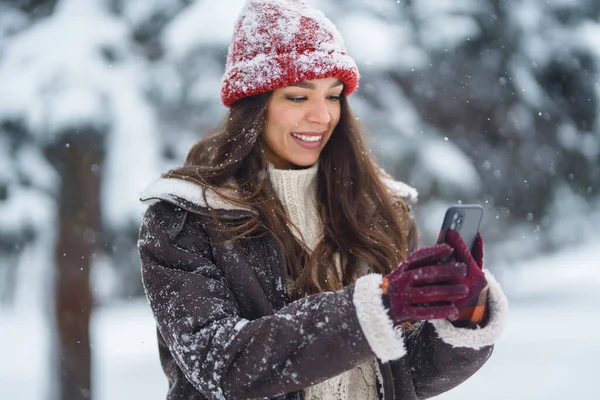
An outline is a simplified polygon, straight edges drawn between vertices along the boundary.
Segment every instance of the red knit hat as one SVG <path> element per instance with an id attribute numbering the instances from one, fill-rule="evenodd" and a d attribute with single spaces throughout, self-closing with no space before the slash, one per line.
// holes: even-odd
<path id="1" fill-rule="evenodd" d="M 342 37 L 332 22 L 319 11 L 306 4 L 304 0 L 250 0 L 242 12 L 236 24 L 227 59 L 226 70 L 221 83 L 221 99 L 228 108 L 235 100 L 284 87 L 306 80 L 333 77 L 339 78 L 344 83 L 344 93 L 349 96 L 358 86 L 359 75 L 358 69 L 353 59 L 347 55 Z"/>

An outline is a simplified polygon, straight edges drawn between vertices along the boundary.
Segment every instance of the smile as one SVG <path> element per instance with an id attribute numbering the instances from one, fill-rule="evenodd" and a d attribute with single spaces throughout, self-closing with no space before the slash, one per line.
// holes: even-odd
<path id="1" fill-rule="evenodd" d="M 315 135 L 308 136 L 300 135 L 295 133 L 291 133 L 292 136 L 303 141 L 308 142 L 316 142 L 320 141 L 323 137 L 325 135 L 313 136 Z"/>

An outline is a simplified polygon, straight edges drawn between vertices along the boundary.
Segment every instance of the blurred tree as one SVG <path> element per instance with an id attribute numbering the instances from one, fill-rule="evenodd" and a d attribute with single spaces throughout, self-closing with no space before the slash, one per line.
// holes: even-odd
<path id="1" fill-rule="evenodd" d="M 468 2 L 435 11 L 424 6 L 429 2 L 411 2 L 411 15 L 418 15 L 410 20 L 428 55 L 429 63 L 416 71 L 395 70 L 391 74 L 407 94 L 425 122 L 438 128 L 461 148 L 472 161 L 483 183 L 480 197 L 509 217 L 506 223 L 512 224 L 527 220 L 546 228 L 551 222 L 549 211 L 556 200 L 556 191 L 566 183 L 575 194 L 586 196 L 592 202 L 600 179 L 600 145 L 598 69 L 599 56 L 593 44 L 600 32 L 597 2 L 525 1 L 491 1 Z M 453 44 L 443 40 L 432 40 L 438 30 L 452 32 L 461 29 L 453 19 L 459 18 L 465 27 L 474 23 L 472 31 Z M 557 245 L 550 236 L 539 235 L 549 247 Z M 506 233 L 506 225 L 501 223 L 497 229 Z"/>
<path id="2" fill-rule="evenodd" d="M 8 156 L 1 160 L 5 169 L 0 175 L 0 251 L 12 257 L 1 257 L 0 271 L 12 282 L 23 288 L 32 287 L 32 282 L 50 282 L 52 313 L 52 399 L 91 399 L 91 351 L 89 327 L 94 297 L 91 292 L 90 270 L 102 252 L 113 259 L 116 270 L 126 276 L 135 276 L 110 291 L 141 293 L 138 264 L 135 247 L 141 207 L 136 196 L 146 183 L 144 177 L 158 175 L 160 156 L 155 148 L 155 123 L 152 107 L 146 100 L 143 88 L 145 63 L 150 57 L 147 52 L 140 52 L 132 40 L 131 26 L 103 0 L 85 1 L 63 0 L 8 3 L 1 3 L 0 31 L 3 39 L 0 44 L 0 153 Z M 27 251 L 40 253 L 43 270 L 51 270 L 50 274 L 26 274 L 26 281 L 17 281 L 19 258 Z M 14 294 L 6 286 L 1 295 L 9 300 Z M 134 147 L 142 153 L 135 156 Z"/>
<path id="3" fill-rule="evenodd" d="M 89 274 L 95 247 L 94 232 L 100 230 L 99 175 L 94 167 L 100 165 L 104 153 L 102 135 L 92 129 L 82 132 L 76 127 L 68 129 L 68 124 L 52 126 L 48 121 L 36 124 L 31 118 L 31 109 L 19 109 L 18 101 L 2 115 L 4 142 L 18 154 L 25 148 L 37 149 L 32 159 L 24 160 L 13 158 L 12 169 L 14 173 L 5 177 L 3 202 L 6 210 L 12 210 L 20 214 L 21 220 L 12 226 L 13 234 L 6 235 L 9 251 L 25 249 L 33 239 L 40 239 L 39 234 L 43 230 L 38 224 L 35 234 L 23 235 L 28 231 L 27 214 L 36 211 L 26 206 L 45 206 L 34 198 L 47 188 L 37 180 L 30 180 L 32 174 L 48 175 L 39 169 L 53 168 L 55 172 L 51 197 L 57 208 L 54 218 L 47 222 L 56 222 L 54 261 L 53 311 L 56 343 L 53 349 L 57 379 L 52 385 L 54 398 L 67 399 L 91 398 L 91 357 L 89 327 L 92 305 L 92 297 L 89 286 Z M 36 39 L 41 46 L 45 39 L 35 34 L 22 33 L 25 23 L 8 34 L 21 34 L 33 41 L 20 48 L 7 48 L 4 61 L 4 96 L 15 95 L 19 92 L 12 92 L 6 80 L 24 78 L 15 74 L 11 67 L 27 58 L 35 60 L 35 52 L 43 53 L 43 47 L 36 48 Z M 11 12 L 20 14 L 30 23 L 33 30 L 51 26 L 45 19 L 52 15 L 56 1 L 22 1 L 13 4 Z M 34 88 L 35 94 L 60 97 L 63 88 L 42 78 L 38 83 L 42 86 Z M 18 196 L 25 186 L 31 189 L 26 204 L 17 204 L 27 196 Z M 5 270 L 15 275 L 17 263 L 5 266 Z M 42 112 L 57 112 L 56 108 L 45 106 Z M 42 234 L 41 240 L 52 240 L 47 236 Z M 33 102 L 25 106 L 36 108 Z M 35 82 L 35 77 L 29 75 L 29 79 Z"/>
<path id="4" fill-rule="evenodd" d="M 60 375 L 58 382 L 57 398 L 70 400 L 91 398 L 91 353 L 89 327 L 93 301 L 89 283 L 90 269 L 96 248 L 95 236 L 101 227 L 100 192 L 100 177 L 98 172 L 104 156 L 103 133 L 95 132 L 93 128 L 82 132 L 66 132 L 59 135 L 60 139 L 45 147 L 46 156 L 58 173 L 60 178 L 57 202 L 58 208 L 58 236 L 55 251 L 55 320 L 58 336 L 57 351 Z"/>
<path id="5" fill-rule="evenodd" d="M 0 1 L 9 5 L 14 8 L 22 11 L 27 14 L 27 16 L 33 19 L 42 18 L 46 17 L 52 14 L 56 5 L 57 0 L 4 0 Z"/>

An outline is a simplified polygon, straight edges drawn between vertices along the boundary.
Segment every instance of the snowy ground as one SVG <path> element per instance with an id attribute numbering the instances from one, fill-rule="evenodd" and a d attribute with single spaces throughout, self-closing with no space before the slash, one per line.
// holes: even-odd
<path id="1" fill-rule="evenodd" d="M 509 324 L 490 361 L 472 379 L 438 399 L 599 399 L 596 368 L 600 355 L 600 314 L 597 308 L 600 304 L 600 250 L 592 243 L 569 251 L 528 263 L 527 268 L 517 275 L 506 273 L 500 277 L 508 292 L 511 303 Z M 144 301 L 96 310 L 93 320 L 94 378 L 93 399 L 106 400 L 135 399 L 157 400 L 165 398 L 166 382 L 160 369 L 155 343 L 153 319 Z M 36 400 L 47 398 L 48 332 L 44 319 L 26 315 L 18 316 L 4 312 L 0 317 L 0 398 L 7 399 Z"/>

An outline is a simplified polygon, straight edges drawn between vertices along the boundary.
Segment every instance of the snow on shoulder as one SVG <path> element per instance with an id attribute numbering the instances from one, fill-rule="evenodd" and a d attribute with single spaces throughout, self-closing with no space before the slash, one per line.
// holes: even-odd
<path id="1" fill-rule="evenodd" d="M 215 191 L 209 188 L 205 188 L 193 182 L 175 178 L 160 178 L 148 186 L 140 195 L 140 201 L 145 204 L 149 205 L 161 200 L 172 202 L 177 198 L 182 199 L 194 204 L 205 208 L 230 210 L 245 209 L 245 208 L 222 197 Z M 234 197 L 237 193 L 237 190 L 225 188 L 218 190 L 223 194 Z"/>

